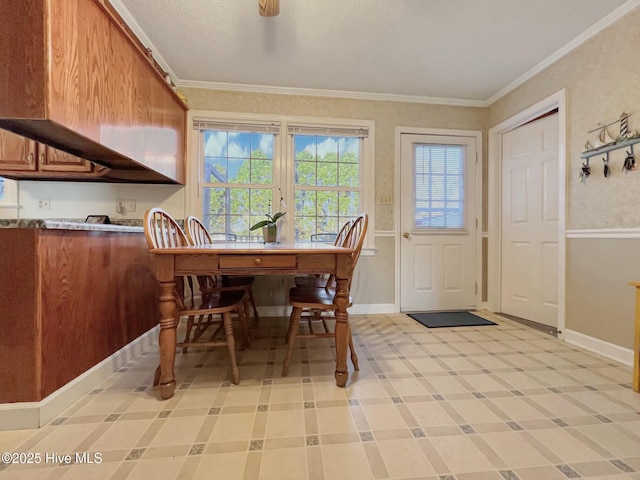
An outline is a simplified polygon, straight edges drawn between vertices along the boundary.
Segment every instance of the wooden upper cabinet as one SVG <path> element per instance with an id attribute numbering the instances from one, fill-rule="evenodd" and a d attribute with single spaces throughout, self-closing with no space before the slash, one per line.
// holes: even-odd
<path id="1" fill-rule="evenodd" d="M 75 156 L 63 151 L 55 149 L 47 145 L 42 144 L 38 144 L 38 170 L 42 172 L 71 172 L 88 173 L 92 172 L 94 166 L 91 162 Z"/>
<path id="2" fill-rule="evenodd" d="M 0 171 L 5 170 L 12 170 L 24 172 L 32 172 L 36 170 L 36 161 L 35 142 L 26 138 L 5 130 L 0 130 Z"/>
<path id="3" fill-rule="evenodd" d="M 78 174 L 92 174 L 91 178 L 99 177 L 98 172 L 104 175 L 103 169 L 88 161 L 70 154 L 36 142 L 28 138 L 0 129 L 0 176 L 16 179 L 39 179 L 43 178 L 66 179 L 72 179 Z"/>
<path id="4" fill-rule="evenodd" d="M 149 53 L 122 23 L 106 0 L 0 0 L 0 18 L 12 20 L 0 20 L 0 93 L 0 127 L 9 130 L 68 153 L 106 166 L 121 181 L 184 184 L 186 176 L 185 160 L 186 106 L 162 77 Z M 68 164 L 67 160 L 56 159 L 52 164 Z"/>

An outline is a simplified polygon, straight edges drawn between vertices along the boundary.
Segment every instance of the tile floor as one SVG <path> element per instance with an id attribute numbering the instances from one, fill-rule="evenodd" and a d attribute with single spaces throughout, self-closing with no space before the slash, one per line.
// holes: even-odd
<path id="1" fill-rule="evenodd" d="M 177 391 L 172 399 L 160 402 L 158 391 L 150 385 L 158 359 L 157 347 L 151 347 L 50 423 L 39 430 L 0 432 L 0 451 L 42 454 L 40 465 L 0 465 L 1 479 L 267 479 L 390 479 L 469 480 L 640 479 L 640 395 L 630 388 L 631 369 L 508 319 L 484 313 L 499 326 L 427 329 L 403 314 L 352 316 L 353 332 L 361 367 L 344 389 L 335 387 L 332 339 L 299 341 L 288 378 L 280 377 L 286 319 L 263 319 L 255 329 L 252 348 L 241 353 L 240 386 L 228 382 L 228 358 L 224 349 L 196 350 L 176 356 Z M 72 454 L 76 452 L 99 453 L 103 462 L 93 464 L 44 462 L 46 453 Z"/>

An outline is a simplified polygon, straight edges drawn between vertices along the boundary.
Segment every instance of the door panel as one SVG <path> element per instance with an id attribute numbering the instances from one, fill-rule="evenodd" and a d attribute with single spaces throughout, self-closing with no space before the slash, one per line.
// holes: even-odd
<path id="1" fill-rule="evenodd" d="M 400 240 L 400 311 L 425 311 L 473 309 L 476 305 L 476 207 L 475 203 L 476 161 L 475 137 L 468 137 L 402 134 L 401 139 L 401 206 L 400 223 L 402 236 Z"/>
<path id="2" fill-rule="evenodd" d="M 501 312 L 551 326 L 557 326 L 558 248 L 559 189 L 558 154 L 558 115 L 555 114 L 525 125 L 503 135 L 502 140 L 502 224 L 501 239 L 502 245 Z"/>

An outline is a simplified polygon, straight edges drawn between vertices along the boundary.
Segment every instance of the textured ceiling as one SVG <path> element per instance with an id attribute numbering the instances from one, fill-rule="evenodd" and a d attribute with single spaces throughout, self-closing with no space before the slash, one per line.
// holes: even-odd
<path id="1" fill-rule="evenodd" d="M 258 0 L 112 0 L 114 5 L 181 85 L 197 82 L 328 90 L 457 100 L 463 102 L 485 102 L 516 83 L 544 61 L 548 62 L 581 38 L 605 25 L 625 11 L 640 4 L 640 0 L 470 0 L 280 0 L 280 15 L 270 18 L 258 16 Z"/>

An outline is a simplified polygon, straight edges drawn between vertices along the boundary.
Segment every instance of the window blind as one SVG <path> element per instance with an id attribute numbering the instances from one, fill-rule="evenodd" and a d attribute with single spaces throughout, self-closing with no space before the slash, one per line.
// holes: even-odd
<path id="1" fill-rule="evenodd" d="M 193 128 L 200 131 L 211 130 L 249 132 L 279 134 L 280 132 L 280 122 L 260 123 L 225 122 L 211 121 L 204 119 L 194 119 L 193 124 Z"/>
<path id="2" fill-rule="evenodd" d="M 356 127 L 331 127 L 307 125 L 289 125 L 287 131 L 288 135 L 304 135 L 327 136 L 343 137 L 366 138 L 368 137 L 368 128 Z"/>

